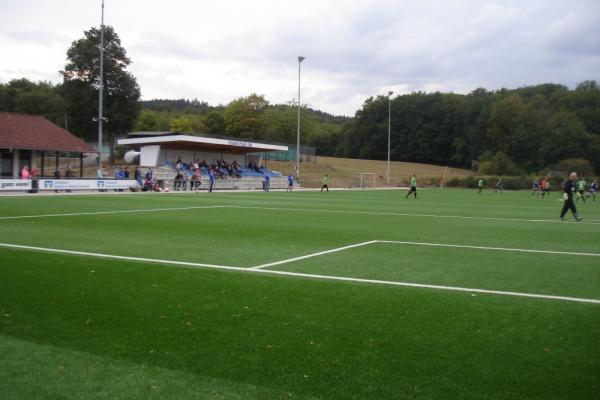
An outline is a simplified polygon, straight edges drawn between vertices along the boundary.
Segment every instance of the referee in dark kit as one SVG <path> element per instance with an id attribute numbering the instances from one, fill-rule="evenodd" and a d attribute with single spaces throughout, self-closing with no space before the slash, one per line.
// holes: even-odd
<path id="1" fill-rule="evenodd" d="M 577 211 L 573 197 L 577 190 L 576 183 L 578 179 L 578 174 L 575 172 L 571 172 L 569 178 L 564 182 L 563 186 L 563 190 L 564 204 L 560 215 L 560 219 L 564 221 L 564 217 L 570 208 L 577 222 L 581 221 L 583 218 L 578 215 Z"/>

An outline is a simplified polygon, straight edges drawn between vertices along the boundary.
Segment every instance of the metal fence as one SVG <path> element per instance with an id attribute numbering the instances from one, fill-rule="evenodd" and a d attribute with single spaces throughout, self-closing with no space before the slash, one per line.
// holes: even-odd
<path id="1" fill-rule="evenodd" d="M 270 152 L 262 153 L 262 159 L 269 161 L 296 161 L 296 146 L 288 146 L 288 151 L 282 151 Z M 311 146 L 300 146 L 300 160 L 303 162 L 307 162 L 316 163 L 315 147 Z"/>

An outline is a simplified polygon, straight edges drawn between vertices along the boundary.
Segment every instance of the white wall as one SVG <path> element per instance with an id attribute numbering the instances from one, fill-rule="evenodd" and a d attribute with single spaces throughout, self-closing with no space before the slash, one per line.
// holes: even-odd
<path id="1" fill-rule="evenodd" d="M 141 166 L 150 167 L 154 167 L 160 164 L 160 160 L 159 155 L 161 151 L 161 145 L 149 145 L 147 146 L 141 146 L 140 163 Z"/>

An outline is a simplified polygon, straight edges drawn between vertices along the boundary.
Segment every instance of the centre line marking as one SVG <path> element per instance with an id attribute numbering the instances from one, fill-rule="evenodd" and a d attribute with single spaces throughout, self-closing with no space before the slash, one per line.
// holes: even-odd
<path id="1" fill-rule="evenodd" d="M 371 284 L 378 285 L 396 286 L 431 289 L 461 292 L 489 294 L 505 296 L 530 298 L 571 302 L 582 303 L 600 304 L 600 299 L 582 298 L 566 296 L 551 295 L 472 288 L 425 284 L 406 282 L 367 279 L 338 276 L 322 275 L 260 269 L 253 269 L 238 267 L 158 259 L 115 255 L 39 247 L 4 243 L 0 243 L 0 247 L 24 250 L 83 256 L 158 264 L 170 265 L 181 268 L 204 269 L 213 269 L 234 271 L 248 273 L 285 276 L 324 280 Z"/>

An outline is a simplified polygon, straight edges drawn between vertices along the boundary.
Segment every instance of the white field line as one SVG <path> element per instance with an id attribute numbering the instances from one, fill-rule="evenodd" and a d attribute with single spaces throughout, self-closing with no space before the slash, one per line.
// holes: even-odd
<path id="1" fill-rule="evenodd" d="M 251 206 L 223 205 L 216 205 L 214 206 L 200 206 L 165 208 L 143 209 L 90 212 L 28 215 L 10 216 L 0 217 L 0 220 L 5 220 L 35 218 L 56 217 L 91 215 L 113 214 L 126 213 L 149 212 L 172 211 L 201 209 L 222 208 L 247 209 L 306 212 L 344 214 L 388 216 L 402 216 L 413 217 L 436 218 L 450 218 L 459 219 L 482 220 L 524 222 L 559 223 L 566 223 L 563 221 L 552 219 L 547 220 L 537 219 L 504 218 L 494 217 L 465 216 L 451 215 L 418 214 L 408 213 L 378 212 L 338 210 L 293 208 L 275 207 Z M 583 224 L 600 225 L 600 221 L 593 220 L 578 222 L 578 224 Z"/>
<path id="2" fill-rule="evenodd" d="M 129 210 L 120 210 L 106 211 L 90 212 L 68 213 L 47 214 L 31 215 L 9 216 L 0 217 L 0 220 L 22 219 L 33 218 L 59 217 L 72 216 L 97 215 L 110 214 L 133 213 L 148 212 L 173 211 L 203 209 L 221 208 L 225 208 L 228 206 L 216 205 L 214 206 L 196 206 L 172 208 L 137 209 Z"/>
<path id="3" fill-rule="evenodd" d="M 436 243 L 420 242 L 400 241 L 378 240 L 375 243 L 396 244 L 439 247 L 461 248 L 483 250 L 518 252 L 538 253 L 579 256 L 587 256 L 600 257 L 600 253 L 572 252 L 562 251 L 542 250 L 534 249 L 512 248 L 496 247 L 480 246 L 466 245 L 450 244 Z"/>
<path id="4" fill-rule="evenodd" d="M 536 294 L 531 293 L 504 291 L 460 287 L 439 285 L 423 284 L 406 282 L 356 278 L 337 276 L 333 276 L 313 274 L 288 272 L 284 271 L 262 270 L 253 270 L 252 272 L 266 273 L 278 275 L 291 276 L 324 280 L 343 281 L 348 282 L 407 287 L 434 289 L 452 291 L 473 293 L 492 294 L 506 296 L 533 298 L 539 299 L 555 300 L 584 303 L 600 304 L 600 299 L 581 298 L 564 296 Z"/>
<path id="5" fill-rule="evenodd" d="M 298 257 L 283 260 L 269 263 L 260 265 L 250 268 L 250 270 L 258 270 L 270 267 L 288 263 L 306 259 L 319 256 L 328 254 L 342 251 L 358 247 L 373 244 L 378 242 L 376 241 L 368 241 L 360 243 L 346 246 L 332 249 L 324 251 L 313 253 L 306 255 Z"/>
<path id="6" fill-rule="evenodd" d="M 181 266 L 188 268 L 206 268 L 247 271 L 247 268 L 228 266 L 210 264 L 189 262 L 169 260 L 144 258 L 140 257 L 113 255 L 109 254 L 80 251 L 49 248 L 14 244 L 4 243 L 0 243 L 0 247 L 44 252 L 92 257 L 101 258 L 122 260 L 131 261 L 136 261 Z"/>
<path id="7" fill-rule="evenodd" d="M 160 264 L 172 265 L 177 267 L 199 269 L 206 268 L 211 269 L 228 270 L 241 272 L 295 277 L 324 280 L 381 285 L 432 289 L 472 293 L 491 294 L 495 295 L 541 299 L 583 303 L 600 304 L 600 299 L 581 298 L 573 297 L 516 292 L 471 288 L 403 282 L 356 278 L 337 276 L 322 275 L 258 269 L 252 269 L 237 267 L 167 260 L 125 256 L 57 249 L 11 244 L 4 243 L 0 243 L 0 247 L 63 254 L 132 261 Z"/>
<path id="8" fill-rule="evenodd" d="M 449 215 L 424 214 L 408 213 L 381 212 L 359 211 L 338 210 L 316 209 L 291 208 L 258 206 L 245 206 L 227 205 L 226 208 L 252 209 L 256 209 L 280 211 L 292 211 L 303 212 L 326 213 L 367 215 L 386 216 L 404 216 L 413 217 L 436 218 L 466 219 L 475 220 L 507 221 L 514 222 L 529 222 L 552 223 L 560 223 L 564 224 L 567 222 L 557 219 L 533 219 L 511 218 L 489 217 L 471 216 Z M 585 221 L 585 220 L 577 224 L 585 224 L 600 225 L 600 223 L 595 220 Z"/>

